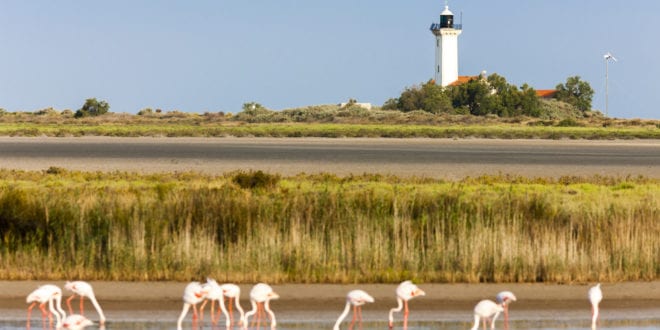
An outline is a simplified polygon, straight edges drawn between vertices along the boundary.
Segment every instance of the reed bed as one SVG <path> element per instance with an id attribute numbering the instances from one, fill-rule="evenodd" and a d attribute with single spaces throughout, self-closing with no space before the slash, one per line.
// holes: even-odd
<path id="1" fill-rule="evenodd" d="M 397 282 L 406 278 L 422 282 L 564 282 L 656 280 L 660 271 L 660 181 L 646 178 L 576 177 L 553 179 L 493 176 L 451 181 L 366 175 L 362 176 L 304 175 L 285 177 L 262 173 L 230 173 L 218 176 L 189 173 L 157 174 L 70 172 L 55 168 L 40 172 L 0 170 L 0 279 L 15 279 L 192 280 L 211 276 L 223 281 L 244 282 L 258 281 L 312 283 Z"/>

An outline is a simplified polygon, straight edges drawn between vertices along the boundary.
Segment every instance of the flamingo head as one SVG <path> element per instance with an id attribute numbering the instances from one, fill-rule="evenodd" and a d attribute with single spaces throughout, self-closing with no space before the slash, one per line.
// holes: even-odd
<path id="1" fill-rule="evenodd" d="M 275 300 L 280 298 L 280 296 L 276 293 L 273 291 L 272 291 L 267 294 L 267 299 L 270 300 Z"/>
<path id="2" fill-rule="evenodd" d="M 417 288 L 411 292 L 411 297 L 424 296 L 425 296 L 425 292 L 422 290 L 418 288 Z"/>

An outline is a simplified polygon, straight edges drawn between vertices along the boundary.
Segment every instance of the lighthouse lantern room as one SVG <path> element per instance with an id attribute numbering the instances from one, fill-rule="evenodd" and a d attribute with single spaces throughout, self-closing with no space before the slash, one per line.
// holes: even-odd
<path id="1" fill-rule="evenodd" d="M 440 16 L 440 23 L 433 23 L 430 29 L 436 37 L 435 71 L 434 78 L 437 83 L 444 87 L 458 80 L 458 37 L 462 31 L 462 26 L 454 23 L 454 15 L 449 9 L 447 3 L 444 10 Z"/>

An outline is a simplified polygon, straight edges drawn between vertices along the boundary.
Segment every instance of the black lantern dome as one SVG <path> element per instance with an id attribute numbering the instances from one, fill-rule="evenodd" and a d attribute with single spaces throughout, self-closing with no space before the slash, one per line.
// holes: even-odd
<path id="1" fill-rule="evenodd" d="M 445 10 L 441 13 L 440 18 L 440 28 L 454 28 L 454 17 L 453 13 L 449 10 L 448 6 L 445 6 Z"/>

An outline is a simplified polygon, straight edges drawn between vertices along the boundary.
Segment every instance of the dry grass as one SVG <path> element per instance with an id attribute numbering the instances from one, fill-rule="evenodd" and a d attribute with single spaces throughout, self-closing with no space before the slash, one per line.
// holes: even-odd
<path id="1" fill-rule="evenodd" d="M 240 187 L 236 178 L 252 173 L 233 173 L 221 176 L 209 176 L 193 173 L 141 175 L 130 173 L 84 173 L 52 169 L 48 172 L 0 171 L 0 279 L 56 279 L 74 278 L 121 280 L 185 280 L 201 278 L 208 275 L 237 282 L 257 281 L 315 283 L 394 282 L 410 278 L 426 282 L 565 282 L 655 280 L 660 272 L 660 182 L 654 179 L 597 177 L 586 178 L 534 179 L 515 177 L 482 177 L 453 182 L 378 176 L 338 177 L 331 175 L 300 176 L 283 178 L 262 173 L 255 180 L 269 183 Z"/>

